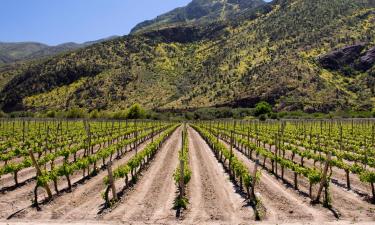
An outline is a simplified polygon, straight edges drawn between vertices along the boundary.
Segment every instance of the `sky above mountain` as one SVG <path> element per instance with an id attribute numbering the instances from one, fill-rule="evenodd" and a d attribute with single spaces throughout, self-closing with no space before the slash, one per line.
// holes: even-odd
<path id="1" fill-rule="evenodd" d="M 159 15 L 169 11 L 175 8 L 187 5 L 192 0 L 62 0 L 1 0 L 0 15 L 0 42 L 16 42 L 31 41 L 40 42 L 51 45 L 55 45 L 67 42 L 75 42 L 80 43 L 107 37 L 114 35 L 126 35 L 137 24 L 145 20 L 152 19 Z"/>
<path id="2" fill-rule="evenodd" d="M 62 0 L 1 0 L 0 15 L 0 41 L 7 42 L 35 41 L 53 45 L 71 41 L 80 43 L 85 41 L 94 40 L 114 35 L 122 35 L 126 34 L 138 23 L 147 19 L 151 19 L 174 8 L 188 4 L 191 0 Z"/>

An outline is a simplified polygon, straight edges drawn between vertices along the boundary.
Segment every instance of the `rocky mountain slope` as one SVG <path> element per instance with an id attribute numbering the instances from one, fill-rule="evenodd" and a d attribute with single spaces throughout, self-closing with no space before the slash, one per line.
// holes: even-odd
<path id="1" fill-rule="evenodd" d="M 0 75 L 13 77 L 0 92 L 0 103 L 3 110 L 8 111 L 26 109 L 30 110 L 63 109 L 74 107 L 114 110 L 125 108 L 136 102 L 148 108 L 169 109 L 178 109 L 214 106 L 238 106 L 251 107 L 263 99 L 273 104 L 280 110 L 303 110 L 307 112 L 326 112 L 339 109 L 371 110 L 375 103 L 375 67 L 372 59 L 375 42 L 375 0 L 357 0 L 277 0 L 254 10 L 252 8 L 226 20 L 217 20 L 207 24 L 181 24 L 134 34 L 113 40 L 96 44 L 83 49 L 4 71 Z M 357 45 L 362 46 L 354 51 L 349 51 L 347 60 L 345 56 L 347 49 Z M 339 66 L 330 67 L 330 61 L 337 62 Z M 364 67 L 358 66 L 363 62 L 369 63 Z"/>
<path id="2" fill-rule="evenodd" d="M 162 15 L 161 15 L 154 19 L 145 21 L 137 25 L 132 29 L 131 33 L 144 32 L 163 28 L 173 26 L 177 26 L 183 24 L 206 24 L 216 20 L 225 20 L 238 15 L 250 9 L 256 8 L 265 4 L 264 0 L 194 0 L 186 6 L 178 8 Z"/>

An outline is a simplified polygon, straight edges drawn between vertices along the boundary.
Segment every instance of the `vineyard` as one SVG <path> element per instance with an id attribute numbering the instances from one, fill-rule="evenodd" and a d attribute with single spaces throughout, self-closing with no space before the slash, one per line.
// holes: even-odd
<path id="1" fill-rule="evenodd" d="M 0 123 L 0 222 L 33 222 L 42 224 L 48 222 L 114 222 L 150 224 L 200 224 L 205 223 L 224 224 L 283 223 L 361 222 L 371 224 L 375 223 L 375 121 L 370 119 L 346 120 L 286 120 L 261 122 L 257 120 L 244 121 L 236 120 L 178 122 L 138 120 L 91 120 L 3 119 Z"/>

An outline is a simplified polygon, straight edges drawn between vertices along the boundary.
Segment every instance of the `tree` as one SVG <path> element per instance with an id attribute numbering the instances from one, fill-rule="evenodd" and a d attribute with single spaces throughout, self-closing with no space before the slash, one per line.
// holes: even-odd
<path id="1" fill-rule="evenodd" d="M 270 104 L 266 102 L 262 101 L 263 102 L 259 102 L 256 106 L 255 111 L 255 116 L 258 116 L 270 113 L 271 111 L 272 113 L 272 108 Z"/>
<path id="2" fill-rule="evenodd" d="M 136 103 L 137 104 L 132 105 L 129 109 L 126 116 L 127 119 L 140 119 L 145 118 L 145 111 L 140 105 Z"/>

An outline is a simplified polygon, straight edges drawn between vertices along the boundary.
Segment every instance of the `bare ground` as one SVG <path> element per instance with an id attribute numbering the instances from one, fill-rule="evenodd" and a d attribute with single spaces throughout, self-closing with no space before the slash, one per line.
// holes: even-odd
<path id="1" fill-rule="evenodd" d="M 239 193 L 236 193 L 236 189 L 229 179 L 229 177 L 225 172 L 221 164 L 219 164 L 212 151 L 209 147 L 196 131 L 190 128 L 189 129 L 189 151 L 192 174 L 192 178 L 189 184 L 190 201 L 189 210 L 187 211 L 184 223 L 189 224 L 205 224 L 211 222 L 222 224 L 241 224 L 250 222 L 254 222 L 254 214 L 252 208 L 248 206 L 244 198 L 243 199 Z"/>
<path id="2" fill-rule="evenodd" d="M 145 223 L 156 224 L 168 222 L 172 223 L 176 221 L 175 210 L 173 210 L 173 202 L 176 196 L 177 189 L 172 176 L 178 164 L 178 152 L 181 147 L 181 127 L 171 135 L 171 136 L 164 144 L 157 154 L 150 166 L 131 191 L 124 196 L 117 207 L 103 217 L 104 220 L 128 222 L 132 223 L 141 221 Z"/>

